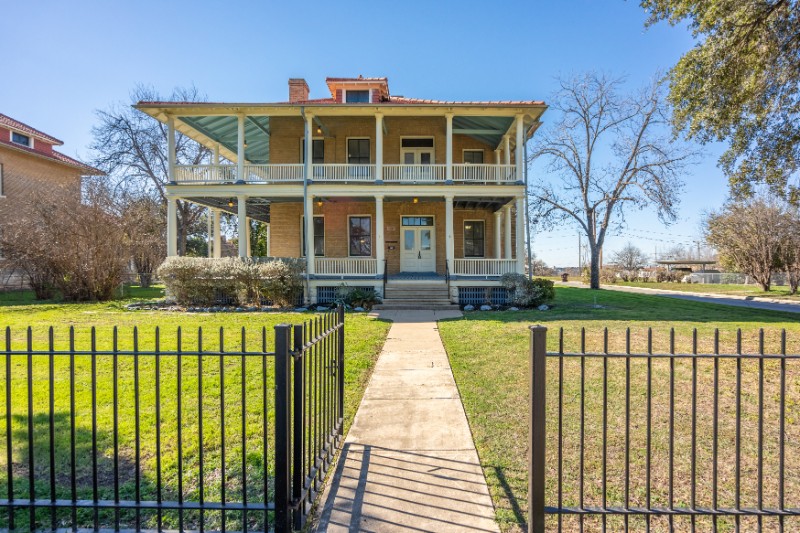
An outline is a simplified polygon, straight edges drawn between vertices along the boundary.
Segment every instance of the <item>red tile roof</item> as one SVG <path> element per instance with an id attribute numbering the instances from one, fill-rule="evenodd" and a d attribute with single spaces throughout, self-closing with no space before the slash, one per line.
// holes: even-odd
<path id="1" fill-rule="evenodd" d="M 326 83 L 331 82 L 388 82 L 388 77 L 364 77 L 360 76 L 356 78 L 348 77 L 326 77 Z"/>
<path id="2" fill-rule="evenodd" d="M 256 103 L 251 104 L 243 103 L 203 102 L 150 101 L 141 101 L 136 105 L 149 106 L 192 106 L 196 105 L 205 106 L 213 105 L 226 106 L 244 106 L 251 105 L 258 106 L 281 105 L 360 105 L 364 106 L 381 105 L 416 105 L 420 104 L 445 106 L 450 105 L 473 105 L 496 106 L 518 106 L 545 105 L 544 101 L 538 100 L 510 101 L 450 101 L 390 96 L 386 100 L 376 103 L 346 104 L 338 104 L 334 98 L 311 99 L 295 102 L 288 101 Z"/>
<path id="3" fill-rule="evenodd" d="M 76 168 L 83 171 L 88 175 L 103 175 L 104 173 L 98 169 L 85 164 L 77 160 L 53 150 L 48 153 L 43 152 L 8 141 L 0 139 L 0 146 L 3 146 L 24 152 L 47 159 L 51 160 Z"/>
<path id="4" fill-rule="evenodd" d="M 0 125 L 29 134 L 35 137 L 38 137 L 47 142 L 54 145 L 63 145 L 63 142 L 55 138 L 12 118 L 0 113 Z"/>

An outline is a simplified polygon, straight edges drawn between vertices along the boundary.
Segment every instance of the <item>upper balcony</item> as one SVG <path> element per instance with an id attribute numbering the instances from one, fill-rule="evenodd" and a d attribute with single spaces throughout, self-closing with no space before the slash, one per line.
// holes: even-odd
<path id="1" fill-rule="evenodd" d="M 452 164 L 452 178 L 448 180 L 447 164 L 311 164 L 311 182 L 370 184 L 456 184 L 515 184 L 519 182 L 516 165 L 506 164 Z M 305 164 L 243 164 L 243 173 L 240 178 L 238 165 L 228 164 L 185 165 L 175 167 L 174 180 L 178 185 L 300 183 L 304 182 Z"/>

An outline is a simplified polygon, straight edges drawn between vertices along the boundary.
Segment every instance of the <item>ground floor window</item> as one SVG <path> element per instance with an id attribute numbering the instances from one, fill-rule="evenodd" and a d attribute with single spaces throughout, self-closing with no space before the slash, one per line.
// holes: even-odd
<path id="1" fill-rule="evenodd" d="M 315 256 L 324 256 L 325 254 L 324 246 L 325 242 L 325 234 L 324 217 L 316 215 L 313 217 L 314 231 L 314 246 Z M 304 217 L 301 217 L 301 231 L 302 235 L 301 256 L 306 256 L 306 237 Z"/>
<path id="2" fill-rule="evenodd" d="M 433 226 L 433 217 L 402 217 L 402 226 Z"/>
<path id="3" fill-rule="evenodd" d="M 464 257 L 484 257 L 485 231 L 485 221 L 469 220 L 464 222 Z"/>
<path id="4" fill-rule="evenodd" d="M 349 255 L 359 257 L 369 257 L 372 255 L 371 242 L 371 216 L 351 216 L 349 219 Z"/>
<path id="5" fill-rule="evenodd" d="M 471 164 L 484 164 L 484 155 L 483 150 L 464 150 L 463 155 L 464 163 Z"/>

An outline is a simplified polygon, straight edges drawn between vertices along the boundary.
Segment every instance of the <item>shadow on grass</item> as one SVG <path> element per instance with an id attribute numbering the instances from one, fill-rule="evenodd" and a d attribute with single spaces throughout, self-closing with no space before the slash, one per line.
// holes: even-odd
<path id="1" fill-rule="evenodd" d="M 519 524 L 523 531 L 527 532 L 527 518 L 521 508 L 517 497 L 507 480 L 503 468 L 496 466 L 489 467 L 492 469 L 511 507 L 516 523 Z"/>
<path id="2" fill-rule="evenodd" d="M 36 300 L 34 291 L 27 289 L 16 289 L 14 290 L 6 290 L 0 291 L 0 307 L 9 306 L 49 305 L 65 303 L 57 291 L 54 298 L 41 300 Z M 137 285 L 125 285 L 115 296 L 110 302 L 145 300 L 156 300 L 164 298 L 164 288 L 161 286 L 152 286 L 147 288 L 143 288 Z M 94 304 L 98 302 L 78 302 L 76 303 Z"/>

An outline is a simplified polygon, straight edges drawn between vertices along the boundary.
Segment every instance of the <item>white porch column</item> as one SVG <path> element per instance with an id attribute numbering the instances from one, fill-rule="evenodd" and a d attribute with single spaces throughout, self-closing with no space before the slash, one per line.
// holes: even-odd
<path id="1" fill-rule="evenodd" d="M 168 131 L 167 147 L 168 153 L 168 182 L 175 183 L 176 148 L 174 118 L 171 114 L 167 119 Z"/>
<path id="2" fill-rule="evenodd" d="M 213 231 L 212 221 L 214 214 L 211 208 L 207 208 L 207 257 L 210 258 L 212 257 Z"/>
<path id="3" fill-rule="evenodd" d="M 306 247 L 305 251 L 307 264 L 307 273 L 312 276 L 315 272 L 315 268 L 314 261 L 315 257 L 314 242 L 314 234 L 313 215 L 314 211 L 313 206 L 313 196 L 309 194 L 305 200 L 305 223 Z"/>
<path id="4" fill-rule="evenodd" d="M 494 212 L 494 256 L 498 259 L 502 258 L 501 252 L 502 246 L 502 212 L 499 210 Z"/>
<path id="5" fill-rule="evenodd" d="M 252 257 L 251 244 L 251 233 L 250 220 L 246 218 L 245 232 L 247 247 L 246 251 L 247 257 Z"/>
<path id="6" fill-rule="evenodd" d="M 511 221 L 511 205 L 509 204 L 504 207 L 505 236 L 504 237 L 504 259 L 512 259 L 512 245 L 511 230 L 512 226 Z"/>
<path id="7" fill-rule="evenodd" d="M 377 268 L 377 273 L 380 277 L 384 275 L 385 259 L 385 245 L 384 230 L 383 195 L 375 195 L 375 240 Z"/>
<path id="8" fill-rule="evenodd" d="M 524 153 L 524 127 L 523 114 L 516 115 L 516 135 L 515 154 L 516 176 L 517 181 L 521 181 L 524 175 L 524 171 L 523 167 L 524 163 L 523 159 Z"/>
<path id="9" fill-rule="evenodd" d="M 247 224 L 246 201 L 246 196 L 242 195 L 238 195 L 237 200 L 238 218 L 237 222 L 238 226 L 238 250 L 240 259 L 248 256 L 248 237 Z"/>
<path id="10" fill-rule="evenodd" d="M 168 205 L 167 220 L 167 256 L 178 256 L 177 235 L 177 198 L 168 195 L 167 200 Z"/>
<path id="11" fill-rule="evenodd" d="M 504 161 L 505 165 L 511 165 L 510 150 L 510 140 L 508 135 L 503 135 L 503 143 Z"/>
<path id="12" fill-rule="evenodd" d="M 219 170 L 220 172 L 219 166 L 220 162 L 219 145 L 218 143 L 214 145 L 213 158 L 212 162 L 214 166 L 213 176 L 215 181 L 219 181 Z M 216 213 L 217 216 L 220 213 Z"/>
<path id="13" fill-rule="evenodd" d="M 454 250 L 454 227 L 453 204 L 453 195 L 449 195 L 445 197 L 445 205 L 446 209 L 445 213 L 446 231 L 446 258 L 449 270 L 452 272 L 454 268 L 454 261 L 455 257 Z"/>
<path id="14" fill-rule="evenodd" d="M 494 150 L 495 156 L 495 161 L 498 166 L 501 164 L 501 151 L 498 147 L 498 149 Z"/>
<path id="15" fill-rule="evenodd" d="M 215 209 L 213 212 L 213 257 L 217 258 L 221 258 L 221 214 L 220 210 Z"/>
<path id="16" fill-rule="evenodd" d="M 244 183 L 245 174 L 244 170 L 245 158 L 245 115 L 241 113 L 238 117 L 237 153 L 237 183 Z"/>
<path id="17" fill-rule="evenodd" d="M 446 182 L 451 183 L 453 179 L 453 113 L 448 113 L 445 115 L 446 119 Z"/>
<path id="18" fill-rule="evenodd" d="M 313 149 L 313 123 L 314 115 L 310 113 L 306 113 L 306 119 L 304 127 L 304 147 L 305 151 L 304 158 L 304 169 L 307 181 L 311 181 L 312 177 Z"/>
<path id="19" fill-rule="evenodd" d="M 518 197 L 516 200 L 516 233 L 515 238 L 516 260 L 516 271 L 519 273 L 525 273 L 525 259 L 524 230 L 525 218 L 524 214 L 525 206 L 525 201 L 523 197 Z"/>
<path id="20" fill-rule="evenodd" d="M 375 149 L 375 181 L 382 182 L 383 177 L 383 173 L 382 169 L 383 165 L 383 113 L 376 113 L 375 118 L 376 118 Z"/>

